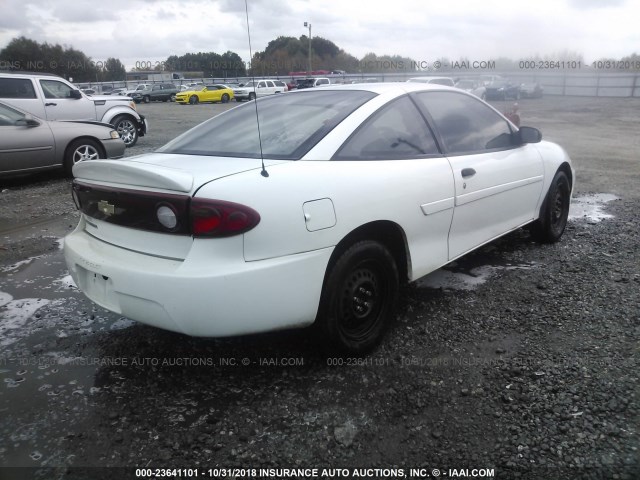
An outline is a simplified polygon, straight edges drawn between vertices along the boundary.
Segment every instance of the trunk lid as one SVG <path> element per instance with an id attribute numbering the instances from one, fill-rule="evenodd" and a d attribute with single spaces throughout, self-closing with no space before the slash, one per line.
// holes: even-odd
<path id="1" fill-rule="evenodd" d="M 253 158 L 233 158 L 154 153 L 118 160 L 99 160 L 78 162 L 73 168 L 74 179 L 74 194 L 84 216 L 82 227 L 88 234 L 107 243 L 148 255 L 178 260 L 186 258 L 193 241 L 188 229 L 190 199 L 202 185 L 221 178 L 254 170 L 253 175 L 260 176 L 261 160 Z M 161 227 L 157 217 L 158 208 L 164 205 L 171 209 L 178 219 L 176 228 L 169 231 Z M 285 162 L 272 160 L 264 163 L 269 166 Z"/>
<path id="2" fill-rule="evenodd" d="M 261 167 L 261 159 L 251 158 L 235 158 L 156 153 L 150 153 L 118 160 L 97 160 L 80 162 L 73 167 L 74 178 L 101 183 L 116 184 L 123 187 L 156 189 L 184 193 L 192 195 L 197 189 L 206 183 L 220 178 L 253 170 L 259 171 Z M 270 160 L 265 162 L 266 166 L 276 165 L 285 161 Z"/>

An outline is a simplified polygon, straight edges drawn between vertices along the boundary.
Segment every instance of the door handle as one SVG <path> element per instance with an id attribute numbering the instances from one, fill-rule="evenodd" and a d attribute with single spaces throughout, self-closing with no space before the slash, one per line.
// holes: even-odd
<path id="1" fill-rule="evenodd" d="M 52 103 L 45 103 L 45 106 L 57 106 L 57 104 L 55 103 L 50 102 Z"/>
<path id="2" fill-rule="evenodd" d="M 475 169 L 471 168 L 463 168 L 461 172 L 462 177 L 465 178 L 470 177 L 476 174 L 476 173 Z"/>

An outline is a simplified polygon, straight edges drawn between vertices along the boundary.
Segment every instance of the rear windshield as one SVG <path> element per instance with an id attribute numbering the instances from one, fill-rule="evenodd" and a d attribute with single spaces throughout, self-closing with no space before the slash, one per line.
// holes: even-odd
<path id="1" fill-rule="evenodd" d="M 377 94 L 371 92 L 355 90 L 345 91 L 312 91 L 307 92 L 279 94 L 260 99 L 256 103 L 251 102 L 223 113 L 195 127 L 159 149 L 158 152 L 165 153 L 251 158 L 260 158 L 260 146 L 256 116 L 256 104 L 258 112 L 263 157 L 269 159 L 283 159 L 296 160 L 302 157 L 330 131 L 356 109 Z"/>

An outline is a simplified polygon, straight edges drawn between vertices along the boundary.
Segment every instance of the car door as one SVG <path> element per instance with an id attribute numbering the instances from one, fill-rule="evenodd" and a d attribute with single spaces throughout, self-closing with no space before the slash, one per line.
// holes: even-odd
<path id="1" fill-rule="evenodd" d="M 268 80 L 266 81 L 267 89 L 269 95 L 279 93 L 279 91 L 277 87 L 273 81 L 272 80 Z"/>
<path id="2" fill-rule="evenodd" d="M 71 91 L 76 90 L 66 83 L 55 79 L 40 79 L 39 82 L 45 103 L 45 113 L 47 120 L 96 120 L 96 112 L 94 102 L 83 95 L 78 98 L 73 98 Z"/>
<path id="3" fill-rule="evenodd" d="M 0 172 L 7 172 L 32 169 L 55 164 L 55 145 L 53 135 L 47 123 L 36 119 L 31 119 L 29 123 L 23 113 L 0 103 Z"/>
<path id="4" fill-rule="evenodd" d="M 212 85 L 211 86 L 207 86 L 203 96 L 202 101 L 212 102 L 219 101 L 220 94 L 219 91 L 218 86 Z"/>
<path id="5" fill-rule="evenodd" d="M 264 81 L 259 81 L 257 86 L 256 89 L 256 96 L 259 97 L 266 96 L 272 94 L 273 87 L 269 87 L 266 80 L 262 80 Z"/>
<path id="6" fill-rule="evenodd" d="M 370 195 L 360 198 L 334 198 L 338 219 L 347 218 L 361 209 L 370 217 L 366 221 L 391 220 L 402 227 L 410 253 L 410 270 L 413 279 L 421 277 L 448 262 L 448 235 L 454 209 L 454 181 L 451 167 L 447 159 L 439 150 L 430 128 L 410 97 L 406 95 L 392 101 L 373 114 L 343 145 L 332 158 L 337 178 L 351 178 L 353 182 L 358 182 L 358 191 L 369 191 Z M 340 211 L 341 205 L 348 205 L 349 214 Z"/>
<path id="7" fill-rule="evenodd" d="M 535 146 L 520 143 L 514 129 L 506 119 L 486 104 L 475 97 L 461 92 L 433 91 L 415 94 L 418 101 L 427 111 L 433 122 L 434 128 L 451 164 L 455 181 L 455 207 L 449 238 L 449 260 L 453 259 L 507 232 L 534 220 L 536 206 L 542 192 L 543 178 L 543 162 Z"/>
<path id="8" fill-rule="evenodd" d="M 164 96 L 162 90 L 163 90 L 161 85 L 153 85 L 151 89 L 150 95 L 150 99 L 153 100 L 160 100 L 164 98 Z"/>

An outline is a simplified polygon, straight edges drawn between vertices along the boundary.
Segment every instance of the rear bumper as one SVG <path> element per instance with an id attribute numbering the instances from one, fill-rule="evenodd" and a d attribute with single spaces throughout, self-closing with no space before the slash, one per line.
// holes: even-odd
<path id="1" fill-rule="evenodd" d="M 217 337 L 239 335 L 281 329 L 307 326 L 314 322 L 317 313 L 325 270 L 332 252 L 331 248 L 255 262 L 245 262 L 242 256 L 242 237 L 232 237 L 221 240 L 195 240 L 186 259 L 178 260 L 157 257 L 127 250 L 96 239 L 85 232 L 82 219 L 77 229 L 65 238 L 65 258 L 70 272 L 76 284 L 91 300 L 107 309 L 134 320 L 160 328 L 195 336 Z"/>

